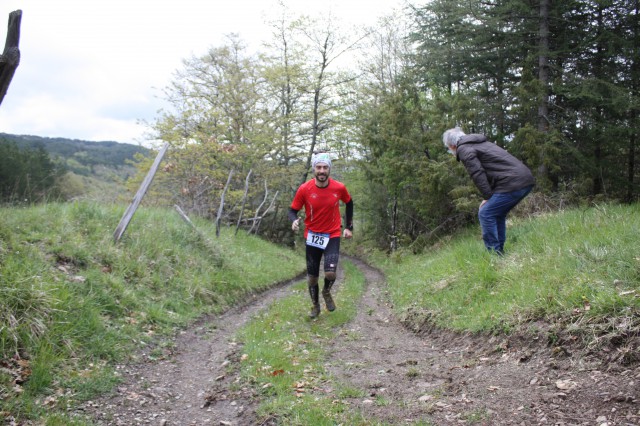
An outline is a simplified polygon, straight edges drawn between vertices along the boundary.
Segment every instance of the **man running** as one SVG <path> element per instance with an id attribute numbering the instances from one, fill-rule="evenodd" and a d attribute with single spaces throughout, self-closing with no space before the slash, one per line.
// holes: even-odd
<path id="1" fill-rule="evenodd" d="M 305 211 L 305 226 L 306 256 L 309 290 L 312 302 L 311 319 L 317 318 L 320 313 L 319 294 L 319 287 L 318 283 L 321 259 L 324 254 L 324 285 L 322 293 L 328 311 L 335 311 L 335 306 L 330 291 L 336 279 L 336 273 L 339 256 L 340 240 L 342 224 L 339 208 L 340 201 L 346 204 L 346 226 L 342 235 L 348 239 L 352 237 L 353 225 L 353 202 L 349 193 L 343 183 L 330 178 L 331 160 L 328 154 L 322 153 L 314 157 L 312 162 L 314 178 L 301 185 L 298 189 L 292 202 L 288 215 L 292 223 L 292 229 L 295 233 L 299 228 L 299 219 L 296 214 L 304 207 Z"/>

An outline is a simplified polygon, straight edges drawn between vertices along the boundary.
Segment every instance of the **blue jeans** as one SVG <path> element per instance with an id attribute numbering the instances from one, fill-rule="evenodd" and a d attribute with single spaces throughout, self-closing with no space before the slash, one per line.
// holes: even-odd
<path id="1" fill-rule="evenodd" d="M 514 208 L 517 204 L 529 194 L 534 186 L 529 186 L 522 189 L 508 193 L 494 193 L 490 199 L 479 209 L 478 216 L 482 230 L 482 237 L 485 245 L 488 250 L 496 252 L 498 254 L 503 254 L 506 237 L 506 217 L 510 210 Z"/>

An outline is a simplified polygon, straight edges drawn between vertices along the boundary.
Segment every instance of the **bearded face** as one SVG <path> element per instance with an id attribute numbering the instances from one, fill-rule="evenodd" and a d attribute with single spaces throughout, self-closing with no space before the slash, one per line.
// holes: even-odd
<path id="1" fill-rule="evenodd" d="M 321 163 L 317 163 L 314 168 L 314 172 L 316 181 L 319 183 L 323 183 L 327 182 L 328 179 L 330 174 L 330 168 L 327 164 Z"/>

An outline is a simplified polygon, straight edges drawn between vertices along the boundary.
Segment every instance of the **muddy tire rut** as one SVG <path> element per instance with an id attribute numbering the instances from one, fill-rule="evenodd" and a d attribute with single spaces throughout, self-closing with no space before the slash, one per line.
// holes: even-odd
<path id="1" fill-rule="evenodd" d="M 366 288 L 354 320 L 336 331 L 336 337 L 328 344 L 326 367 L 334 379 L 333 388 L 326 391 L 337 399 L 345 386 L 354 389 L 353 396 L 339 398 L 353 410 L 361 412 L 368 424 L 501 425 L 640 425 L 640 367 L 626 367 L 567 352 L 557 353 L 543 342 L 456 334 L 437 330 L 421 333 L 410 332 L 394 315 L 387 296 L 384 277 L 379 271 L 356 259 L 350 258 L 366 277 Z M 244 387 L 236 372 L 241 349 L 233 339 L 236 332 L 260 311 L 291 293 L 291 286 L 303 278 L 299 277 L 252 298 L 249 302 L 222 315 L 203 319 L 177 337 L 173 351 L 160 360 L 118 367 L 124 379 L 114 394 L 85 404 L 82 410 L 100 425 L 236 425 L 287 424 L 283 420 L 258 418 L 255 411 L 260 401 L 251 388 Z M 339 292 L 342 269 L 334 291 Z"/>

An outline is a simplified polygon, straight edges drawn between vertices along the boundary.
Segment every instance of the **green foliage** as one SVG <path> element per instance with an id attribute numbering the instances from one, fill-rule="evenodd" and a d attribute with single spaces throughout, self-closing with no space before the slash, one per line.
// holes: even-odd
<path id="1" fill-rule="evenodd" d="M 0 375 L 1 410 L 25 419 L 42 417 L 42 397 L 62 387 L 70 404 L 109 390 L 117 381 L 113 368 L 115 363 L 127 361 L 136 354 L 139 347 L 156 344 L 201 315 L 221 311 L 236 304 L 249 294 L 296 275 L 303 269 L 304 261 L 299 253 L 271 245 L 259 239 L 224 228 L 217 239 L 212 223 L 198 218 L 191 219 L 200 232 L 195 231 L 172 210 L 139 209 L 119 243 L 113 243 L 113 232 L 125 207 L 116 205 L 107 207 L 89 203 L 49 204 L 27 208 L 3 208 L 0 233 L 0 360 L 3 366 L 24 379 L 23 393 L 16 393 L 13 385 L 6 385 L 12 378 Z"/>
<path id="2" fill-rule="evenodd" d="M 178 205 L 188 213 L 194 213 L 206 218 L 215 218 L 219 210 L 222 193 L 229 182 L 225 196 L 222 222 L 234 225 L 244 206 L 243 216 L 252 218 L 258 205 L 267 197 L 266 208 L 279 189 L 282 193 L 283 180 L 277 173 L 270 173 L 269 167 L 276 164 L 265 164 L 265 154 L 273 149 L 273 145 L 265 146 L 265 141 L 271 139 L 261 115 L 258 57 L 248 54 L 246 45 L 236 36 L 231 36 L 223 46 L 210 49 L 206 55 L 189 59 L 168 90 L 172 95 L 170 100 L 177 112 L 160 117 L 153 126 L 159 138 L 170 144 L 163 166 L 154 179 L 156 183 L 148 195 L 148 202 L 160 206 Z M 138 164 L 139 175 L 128 183 L 132 189 L 141 182 L 151 164 L 151 159 L 141 158 Z M 251 175 L 247 200 L 243 200 L 245 185 L 250 170 Z"/>
<path id="3" fill-rule="evenodd" d="M 597 196 L 629 201 L 637 199 L 637 133 L 638 73 L 632 44 L 640 38 L 634 16 L 638 14 L 637 5 L 612 2 L 597 5 L 589 1 L 549 3 L 549 9 L 542 9 L 543 3 L 530 3 L 518 0 L 495 3 L 461 3 L 451 0 L 437 0 L 416 9 L 412 14 L 417 24 L 410 38 L 416 42 L 415 67 L 419 69 L 414 84 L 424 87 L 435 102 L 433 117 L 442 117 L 449 126 L 459 125 L 468 132 L 481 133 L 519 154 L 538 176 L 538 189 L 546 192 L 577 191 L 584 196 Z M 540 37 L 541 23 L 546 23 L 545 37 Z M 539 64 L 548 64 L 542 70 Z"/>
<path id="4" fill-rule="evenodd" d="M 308 175 L 311 154 L 318 150 L 330 151 L 341 134 L 340 106 L 346 102 L 341 89 L 350 78 L 329 68 L 336 46 L 346 42 L 330 25 L 318 25 L 314 19 L 287 19 L 271 23 L 274 30 L 271 51 L 264 53 L 251 53 L 245 42 L 236 35 L 229 36 L 221 46 L 210 48 L 206 54 L 186 60 L 166 92 L 174 111 L 163 113 L 152 126 L 158 138 L 170 144 L 164 166 L 156 176 L 154 186 L 147 196 L 147 203 L 159 206 L 177 204 L 185 211 L 209 218 L 219 217 L 223 224 L 235 224 L 242 213 L 241 227 L 282 243 L 291 237 L 287 222 L 283 219 L 296 189 Z M 143 159 L 138 164 L 139 175 L 128 183 L 132 189 L 141 181 L 149 168 L 151 159 Z M 318 43 L 311 33 L 327 36 L 328 44 Z"/>
<path id="5" fill-rule="evenodd" d="M 516 131 L 514 138 L 507 146 L 510 152 L 527 164 L 534 171 L 543 165 L 548 171 L 550 176 L 554 176 L 556 189 L 558 181 L 565 179 L 571 179 L 570 176 L 575 176 L 574 181 L 580 174 L 579 153 L 574 150 L 565 138 L 557 131 L 542 132 L 535 129 L 528 124 Z M 543 176 L 537 180 L 537 189 L 550 191 L 555 184 Z"/>
<path id="6" fill-rule="evenodd" d="M 356 198 L 363 206 L 364 214 L 368 214 L 365 231 L 376 238 L 381 246 L 393 247 L 398 241 L 410 242 L 422 235 L 430 233 L 447 220 L 453 209 L 454 202 L 448 196 L 458 181 L 455 167 L 451 168 L 442 161 L 444 155 L 441 143 L 434 136 L 433 132 L 425 132 L 425 122 L 430 118 L 429 105 L 409 82 L 411 76 L 407 75 L 397 83 L 397 92 L 379 96 L 378 105 L 363 104 L 361 115 L 366 118 L 361 124 L 361 143 L 370 150 L 366 160 L 359 163 L 364 172 L 359 178 L 366 180 L 360 192 L 356 192 Z"/>
<path id="7" fill-rule="evenodd" d="M 31 203 L 55 198 L 59 195 L 56 186 L 57 181 L 64 172 L 63 168 L 56 166 L 50 158 L 42 145 L 31 149 L 21 150 L 15 142 L 10 142 L 5 139 L 0 144 L 0 202 L 18 202 Z"/>
<path id="8" fill-rule="evenodd" d="M 356 198 L 365 209 L 368 235 L 378 241 L 380 247 L 410 247 L 415 251 L 432 243 L 439 233 L 446 233 L 472 222 L 480 200 L 469 179 L 444 151 L 441 142 L 442 131 L 458 125 L 469 133 L 483 133 L 527 164 L 537 177 L 536 190 L 548 197 L 579 202 L 586 199 L 636 200 L 638 196 L 637 135 L 638 74 L 631 45 L 640 38 L 633 16 L 637 16 L 637 5 L 617 3 L 597 5 L 588 1 L 552 3 L 547 11 L 541 4 L 516 0 L 494 3 L 462 3 L 451 0 L 436 0 L 412 10 L 411 17 L 415 24 L 409 36 L 415 47 L 407 51 L 389 51 L 386 58 L 374 55 L 364 69 L 379 71 L 361 90 L 364 95 L 357 108 L 358 141 L 363 146 L 364 173 L 357 177 L 368 182 Z M 393 41 L 383 30 L 374 30 L 377 37 L 393 46 Z M 380 78 L 389 69 L 394 69 L 393 80 Z M 426 147 L 431 155 L 429 162 L 420 154 Z M 397 70 L 389 64 L 403 63 Z M 548 30 L 548 38 L 538 34 Z"/>

